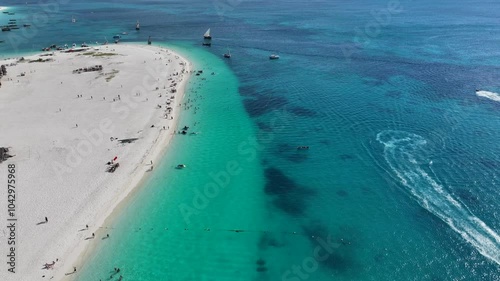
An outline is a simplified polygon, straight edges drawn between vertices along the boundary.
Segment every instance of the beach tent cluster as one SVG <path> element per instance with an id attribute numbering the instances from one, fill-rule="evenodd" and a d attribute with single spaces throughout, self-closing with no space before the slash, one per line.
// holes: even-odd
<path id="1" fill-rule="evenodd" d="M 79 74 L 83 72 L 100 71 L 103 69 L 102 65 L 95 65 L 95 66 L 83 68 L 78 68 L 80 69 L 73 70 L 73 73 L 77 73 Z"/>

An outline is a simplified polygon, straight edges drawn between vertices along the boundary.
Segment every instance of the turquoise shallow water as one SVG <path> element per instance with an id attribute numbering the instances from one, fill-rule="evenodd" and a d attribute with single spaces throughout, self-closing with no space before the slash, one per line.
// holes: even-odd
<path id="1" fill-rule="evenodd" d="M 91 280 L 106 277 L 106 273 L 116 267 L 120 267 L 122 275 L 130 280 L 181 279 L 201 279 L 217 273 L 218 278 L 230 280 L 235 272 L 247 269 L 245 274 L 255 274 L 252 261 L 257 259 L 257 251 L 246 247 L 257 243 L 258 233 L 238 233 L 230 230 L 257 230 L 254 226 L 260 226 L 263 219 L 262 191 L 256 186 L 262 186 L 263 178 L 259 176 L 259 163 L 255 148 L 246 140 L 255 134 L 239 98 L 236 78 L 221 60 L 203 50 L 186 45 L 175 47 L 194 64 L 194 70 L 204 70 L 201 76 L 192 75 L 185 98 L 186 105 L 180 120 L 180 126 L 188 125 L 196 135 L 176 135 L 167 155 L 148 182 L 125 209 L 118 219 L 110 224 L 105 231 L 110 233 L 112 239 L 103 241 L 96 254 L 78 280 Z M 174 169 L 179 162 L 188 166 L 182 170 Z"/>
<path id="2" fill-rule="evenodd" d="M 194 136 L 177 136 L 161 165 L 151 178 L 109 226 L 113 238 L 101 243 L 78 276 L 79 280 L 104 280 L 117 265 L 128 280 L 499 280 L 500 240 L 499 188 L 500 120 L 498 102 L 474 95 L 476 89 L 500 93 L 500 72 L 497 3 L 485 1 L 322 1 L 308 2 L 279 0 L 270 2 L 193 0 L 188 3 L 172 1 L 71 2 L 48 14 L 49 21 L 17 45 L 12 45 L 4 32 L 1 36 L 0 53 L 5 56 L 34 50 L 52 44 L 102 41 L 124 31 L 123 41 L 145 42 L 150 35 L 155 42 L 166 42 L 193 60 L 205 74 L 193 77 L 186 97 L 192 106 L 182 114 L 181 123 L 200 133 Z M 211 173 L 222 172 L 229 161 L 236 161 L 241 167 L 241 173 L 230 177 L 230 183 L 204 201 L 196 191 L 215 187 Z M 17 17 L 32 17 L 38 10 L 30 5 L 16 7 Z M 201 49 L 201 36 L 209 26 L 212 30 L 212 48 Z M 278 61 L 269 61 L 267 56 L 276 51 L 282 56 Z M 230 61 L 220 58 L 228 47 L 233 55 Z M 141 32 L 133 30 L 136 19 L 141 21 Z M 183 170 L 172 169 L 180 162 L 189 166 Z M 77 17 L 77 24 L 70 25 L 71 16 Z M 297 146 L 309 146 L 310 150 L 296 150 Z"/>

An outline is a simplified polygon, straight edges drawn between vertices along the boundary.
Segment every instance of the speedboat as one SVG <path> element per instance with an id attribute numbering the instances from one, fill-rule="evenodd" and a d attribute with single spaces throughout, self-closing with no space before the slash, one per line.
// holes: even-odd
<path id="1" fill-rule="evenodd" d="M 178 169 L 183 169 L 187 166 L 183 164 L 179 164 L 175 167 Z"/>
<path id="2" fill-rule="evenodd" d="M 275 54 L 271 54 L 273 55 L 270 55 L 269 59 L 274 60 L 275 60 L 280 58 L 279 55 Z"/>

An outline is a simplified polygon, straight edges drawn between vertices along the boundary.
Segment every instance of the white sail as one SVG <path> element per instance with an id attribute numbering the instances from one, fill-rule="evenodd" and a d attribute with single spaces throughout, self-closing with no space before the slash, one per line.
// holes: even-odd
<path id="1" fill-rule="evenodd" d="M 210 34 L 210 28 L 205 32 L 204 37 L 208 38 L 211 37 Z"/>

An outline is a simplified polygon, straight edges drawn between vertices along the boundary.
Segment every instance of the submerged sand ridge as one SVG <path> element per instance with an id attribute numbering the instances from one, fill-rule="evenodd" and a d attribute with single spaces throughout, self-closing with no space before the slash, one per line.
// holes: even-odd
<path id="1" fill-rule="evenodd" d="M 102 46 L 75 53 L 56 52 L 3 61 L 8 73 L 1 79 L 0 99 L 0 147 L 8 147 L 12 157 L 0 164 L 0 178 L 6 182 L 8 164 L 14 164 L 16 181 L 15 191 L 16 245 L 15 274 L 0 269 L 0 280 L 24 280 L 63 279 L 74 270 L 78 256 L 89 244 L 107 242 L 96 236 L 99 227 L 114 208 L 139 182 L 148 171 L 153 169 L 159 155 L 174 134 L 185 85 L 190 71 L 190 62 L 169 50 L 153 46 L 121 45 Z M 2 264 L 7 265 L 6 244 L 0 251 Z M 0 210 L 0 218 L 4 223 L 7 219 L 6 210 Z M 5 241 L 10 234 L 6 231 L 0 234 L 0 239 Z M 7 198 L 7 189 L 1 189 L 0 198 Z"/>

